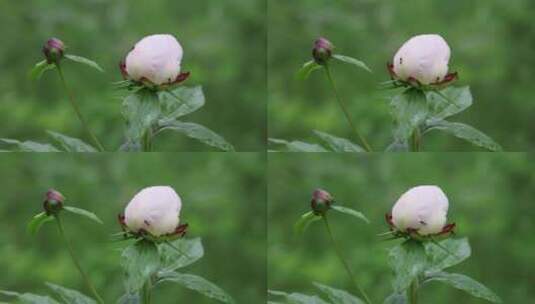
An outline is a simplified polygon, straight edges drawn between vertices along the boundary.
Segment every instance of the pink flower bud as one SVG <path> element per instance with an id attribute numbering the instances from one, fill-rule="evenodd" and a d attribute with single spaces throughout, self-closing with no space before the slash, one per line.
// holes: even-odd
<path id="1" fill-rule="evenodd" d="M 442 232 L 446 225 L 449 203 L 448 199 L 442 190 L 436 186 L 419 186 L 410 189 L 401 196 L 395 204 L 392 210 L 391 222 L 399 232 L 410 232 L 414 231 L 422 236 L 438 234 Z"/>
<path id="2" fill-rule="evenodd" d="M 42 49 L 48 64 L 56 63 L 60 63 L 59 62 L 63 57 L 65 48 L 64 43 L 60 40 L 56 38 L 50 38 L 45 44 Z"/>
<path id="3" fill-rule="evenodd" d="M 317 64 L 323 65 L 327 63 L 328 61 L 332 56 L 333 47 L 332 43 L 328 40 L 324 38 L 320 37 L 314 43 L 314 47 L 312 53 L 314 59 Z"/>
<path id="4" fill-rule="evenodd" d="M 402 45 L 395 55 L 393 60 L 392 71 L 398 79 L 409 83 L 414 81 L 424 85 L 435 84 L 443 82 L 449 74 L 448 74 L 451 51 L 449 46 L 445 40 L 439 35 L 431 34 L 414 36 Z"/>
<path id="5" fill-rule="evenodd" d="M 316 215 L 322 215 L 330 209 L 330 207 L 334 201 L 334 200 L 330 194 L 326 191 L 321 189 L 316 189 L 313 193 L 311 203 L 311 208 Z"/>
<path id="6" fill-rule="evenodd" d="M 63 195 L 59 192 L 57 190 L 51 189 L 50 188 L 45 195 L 45 199 L 43 205 L 45 211 L 47 215 L 54 215 L 56 214 L 63 209 L 63 204 L 65 199 Z"/>
<path id="7" fill-rule="evenodd" d="M 148 81 L 155 85 L 169 84 L 174 83 L 180 75 L 183 53 L 183 48 L 174 36 L 167 34 L 159 34 L 145 37 L 136 43 L 134 47 L 128 54 L 121 69 L 122 74 L 135 81 L 141 82 Z"/>
<path id="8" fill-rule="evenodd" d="M 135 195 L 127 206 L 124 213 L 124 218 L 120 218 L 120 222 L 132 233 L 138 233 L 147 232 L 156 237 L 170 234 L 174 234 L 179 226 L 179 219 L 182 203 L 180 198 L 173 188 L 166 186 L 154 186 L 143 189 Z"/>

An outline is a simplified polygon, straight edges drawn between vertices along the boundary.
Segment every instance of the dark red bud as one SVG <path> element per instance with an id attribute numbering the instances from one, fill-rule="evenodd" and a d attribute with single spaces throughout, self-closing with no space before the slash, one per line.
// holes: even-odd
<path id="1" fill-rule="evenodd" d="M 51 189 L 47 191 L 43 205 L 45 211 L 47 215 L 54 215 L 56 214 L 63 209 L 63 204 L 65 199 L 63 195 L 59 192 L 53 189 Z"/>
<path id="2" fill-rule="evenodd" d="M 60 40 L 56 38 L 50 38 L 45 44 L 43 47 L 43 52 L 46 59 L 49 64 L 55 63 L 59 63 L 59 62 L 63 57 L 65 48 L 64 43 Z"/>
<path id="3" fill-rule="evenodd" d="M 317 39 L 314 43 L 314 47 L 312 53 L 314 59 L 317 64 L 323 65 L 327 63 L 328 61 L 332 56 L 332 52 L 334 47 L 330 41 L 322 37 Z"/>
<path id="4" fill-rule="evenodd" d="M 311 208 L 316 215 L 323 215 L 326 211 L 330 209 L 331 206 L 334 201 L 333 197 L 326 191 L 321 189 L 316 189 L 313 193 L 311 203 Z"/>

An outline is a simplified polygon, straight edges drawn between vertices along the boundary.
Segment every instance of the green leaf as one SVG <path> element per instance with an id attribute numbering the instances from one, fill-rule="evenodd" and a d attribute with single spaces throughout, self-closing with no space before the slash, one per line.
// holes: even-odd
<path id="1" fill-rule="evenodd" d="M 33 67 L 29 73 L 29 78 L 32 80 L 36 80 L 40 79 L 45 72 L 56 68 L 56 64 L 48 64 L 46 60 L 44 60 L 39 62 Z"/>
<path id="2" fill-rule="evenodd" d="M 74 214 L 80 215 L 92 220 L 100 224 L 103 224 L 103 222 L 93 213 L 89 211 L 82 209 L 74 207 L 68 206 L 64 206 L 63 208 L 64 210 Z"/>
<path id="3" fill-rule="evenodd" d="M 440 272 L 432 275 L 427 278 L 425 282 L 430 282 L 435 281 L 444 283 L 453 287 L 464 291 L 470 294 L 475 297 L 484 299 L 491 302 L 496 303 L 502 303 L 502 300 L 493 292 L 488 288 L 482 284 L 467 276 L 461 274 Z"/>
<path id="4" fill-rule="evenodd" d="M 471 249 L 467 238 L 456 239 L 450 238 L 439 242 L 440 246 L 437 245 L 430 242 L 426 243 L 426 253 L 430 260 L 427 272 L 439 272 L 447 268 L 457 265 L 471 256 Z"/>
<path id="5" fill-rule="evenodd" d="M 297 78 L 300 80 L 307 80 L 311 73 L 323 67 L 315 62 L 316 61 L 311 60 L 311 61 L 306 62 L 299 70 L 297 73 Z"/>
<path id="6" fill-rule="evenodd" d="M 427 92 L 427 100 L 433 114 L 431 115 L 434 120 L 441 120 L 454 115 L 463 111 L 472 105 L 473 99 L 469 86 L 463 87 L 449 87 L 440 91 L 431 91 Z"/>
<path id="7" fill-rule="evenodd" d="M 359 298 L 344 290 L 338 289 L 333 288 L 329 286 L 315 282 L 313 284 L 320 290 L 327 295 L 332 304 L 365 304 L 365 302 Z"/>
<path id="8" fill-rule="evenodd" d="M 160 131 L 170 130 L 181 133 L 189 137 L 197 140 L 207 145 L 215 147 L 224 151 L 234 151 L 234 147 L 229 143 L 221 136 L 217 134 L 211 130 L 199 124 L 189 122 L 173 121 L 160 121 Z"/>
<path id="9" fill-rule="evenodd" d="M 350 208 L 337 205 L 332 205 L 331 208 L 332 210 L 349 215 L 354 217 L 367 223 L 371 223 L 370 222 L 365 216 L 363 213 L 357 211 Z"/>
<path id="10" fill-rule="evenodd" d="M 1 142 L 15 146 L 17 150 L 13 150 L 15 151 L 22 152 L 62 152 L 52 145 L 48 144 L 44 144 L 36 142 L 31 141 L 27 141 L 21 142 L 17 140 L 12 139 L 0 138 L 0 142 Z"/>
<path id="11" fill-rule="evenodd" d="M 336 54 L 335 55 L 334 53 L 333 58 L 342 62 L 351 64 L 357 67 L 365 70 L 371 73 L 372 71 L 365 63 L 357 59 L 347 56 Z"/>
<path id="12" fill-rule="evenodd" d="M 362 147 L 354 143 L 347 139 L 339 137 L 334 136 L 324 132 L 314 130 L 313 132 L 324 141 L 325 141 L 334 152 L 367 152 Z"/>
<path id="13" fill-rule="evenodd" d="M 406 139 L 402 140 L 396 139 L 386 148 L 385 152 L 409 152 L 409 147 L 408 143 Z"/>
<path id="14" fill-rule="evenodd" d="M 406 297 L 404 293 L 394 293 L 387 297 L 383 303 L 384 304 L 407 304 L 408 302 Z"/>
<path id="15" fill-rule="evenodd" d="M 394 288 L 396 292 L 400 293 L 407 289 L 413 281 L 427 269 L 427 258 L 424 247 L 421 242 L 414 240 L 409 240 L 391 249 L 389 253 L 389 262 L 395 273 Z"/>
<path id="16" fill-rule="evenodd" d="M 51 131 L 46 132 L 61 145 L 66 152 L 99 152 L 95 148 L 79 139 L 71 137 L 55 132 Z"/>
<path id="17" fill-rule="evenodd" d="M 139 293 L 125 293 L 118 299 L 117 304 L 141 304 L 141 298 L 139 295 Z"/>
<path id="18" fill-rule="evenodd" d="M 187 274 L 174 272 L 170 272 L 165 274 L 164 276 L 159 279 L 159 282 L 171 282 L 176 283 L 184 287 L 198 292 L 205 296 L 219 301 L 223 303 L 235 303 L 231 296 L 229 295 L 219 287 L 205 279 L 199 276 L 191 274 Z"/>
<path id="19" fill-rule="evenodd" d="M 160 115 L 160 107 L 157 93 L 146 89 L 144 89 L 130 95 L 124 99 L 122 107 L 122 113 L 126 121 L 127 126 L 126 133 L 126 137 L 129 144 L 134 145 L 139 143 L 144 134 L 154 126 L 156 126 Z"/>
<path id="20" fill-rule="evenodd" d="M 70 54 L 66 54 L 65 57 L 66 58 L 72 61 L 79 63 L 84 64 L 93 68 L 101 72 L 104 72 L 104 70 L 95 62 L 87 58 L 75 55 Z"/>
<path id="21" fill-rule="evenodd" d="M 160 260 L 158 252 L 158 249 L 154 243 L 145 240 L 141 240 L 136 243 L 125 248 L 122 253 L 122 259 L 121 264 L 125 271 L 126 275 L 125 286 L 128 293 L 134 293 L 140 290 L 148 279 L 157 272 L 160 266 Z"/>
<path id="22" fill-rule="evenodd" d="M 205 97 L 201 86 L 189 87 L 181 86 L 169 91 L 164 91 L 159 94 L 159 99 L 162 106 L 162 112 L 166 119 L 173 120 L 189 114 L 196 111 L 205 105 Z"/>
<path id="23" fill-rule="evenodd" d="M 16 297 L 21 304 L 60 304 L 60 303 L 53 299 L 47 296 L 42 296 L 34 294 L 28 293 L 21 294 L 16 292 L 0 290 L 0 294 L 1 294 L 12 297 Z"/>
<path id="24" fill-rule="evenodd" d="M 176 270 L 190 265 L 203 257 L 204 251 L 200 237 L 192 239 L 179 239 L 171 242 L 172 246 L 166 243 L 159 245 L 163 271 L 167 272 Z"/>
<path id="25" fill-rule="evenodd" d="M 269 295 L 277 296 L 285 298 L 288 304 L 330 304 L 316 296 L 312 296 L 300 293 L 290 293 L 290 294 L 280 291 L 272 290 L 268 290 Z"/>
<path id="26" fill-rule="evenodd" d="M 415 89 L 409 89 L 392 98 L 391 104 L 392 114 L 397 127 L 394 133 L 394 136 L 397 141 L 402 142 L 406 141 L 412 134 L 414 130 L 424 124 L 428 116 L 429 110 L 426 101 L 426 96 L 422 91 Z"/>
<path id="27" fill-rule="evenodd" d="M 98 302 L 75 290 L 66 288 L 61 286 L 50 283 L 45 283 L 48 287 L 52 289 L 65 303 L 74 304 L 95 304 Z"/>
<path id="28" fill-rule="evenodd" d="M 442 120 L 440 121 L 434 121 L 427 124 L 429 128 L 425 131 L 427 132 L 435 130 L 439 130 L 445 132 L 454 136 L 458 138 L 463 139 L 477 146 L 488 149 L 488 150 L 498 152 L 502 151 L 502 147 L 487 135 L 478 130 L 473 127 L 466 124 L 455 122 L 450 122 Z"/>
<path id="29" fill-rule="evenodd" d="M 119 149 L 119 151 L 124 152 L 141 152 L 142 150 L 142 146 L 140 141 L 134 141 L 128 140 L 122 144 Z"/>
<path id="30" fill-rule="evenodd" d="M 33 217 L 31 221 L 28 223 L 27 230 L 30 235 L 34 235 L 39 231 L 43 224 L 54 220 L 54 217 L 52 216 L 47 215 L 45 212 L 41 212 Z"/>
<path id="31" fill-rule="evenodd" d="M 329 152 L 325 148 L 321 146 L 316 144 L 312 144 L 300 141 L 295 141 L 289 142 L 285 140 L 273 138 L 269 138 L 268 141 L 275 144 L 285 145 L 289 152 Z"/>
<path id="32" fill-rule="evenodd" d="M 321 219 L 321 216 L 316 215 L 311 211 L 302 215 L 299 220 L 295 223 L 294 228 L 294 230 L 297 235 L 301 235 L 304 233 L 311 223 Z"/>

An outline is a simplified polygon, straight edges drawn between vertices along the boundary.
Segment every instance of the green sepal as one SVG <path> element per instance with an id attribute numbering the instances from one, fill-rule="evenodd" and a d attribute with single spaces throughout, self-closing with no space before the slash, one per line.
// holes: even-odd
<path id="1" fill-rule="evenodd" d="M 54 217 L 52 215 L 48 215 L 44 212 L 41 212 L 33 217 L 27 226 L 27 232 L 32 236 L 36 234 L 45 223 L 49 222 L 54 220 Z"/>
<path id="2" fill-rule="evenodd" d="M 302 235 L 310 225 L 312 223 L 321 219 L 321 216 L 314 214 L 314 212 L 313 211 L 309 211 L 301 216 L 294 226 L 294 231 L 296 235 Z"/>

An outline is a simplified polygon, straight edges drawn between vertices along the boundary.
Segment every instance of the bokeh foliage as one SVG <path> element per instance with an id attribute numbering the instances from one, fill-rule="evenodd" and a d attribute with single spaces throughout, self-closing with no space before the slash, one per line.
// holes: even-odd
<path id="1" fill-rule="evenodd" d="M 370 74 L 347 65 L 333 63 L 333 74 L 341 95 L 356 123 L 377 151 L 384 150 L 391 140 L 393 123 L 390 116 L 389 99 L 395 92 L 377 90 L 378 83 L 389 79 L 386 66 L 402 43 L 413 35 L 427 33 L 438 33 L 445 37 L 452 49 L 451 71 L 459 71 L 460 80 L 456 85 L 470 85 L 474 96 L 474 105 L 467 111 L 451 120 L 469 123 L 492 137 L 508 151 L 526 151 L 534 149 L 535 137 L 532 131 L 535 127 L 533 116 L 535 105 L 533 94 L 535 29 L 532 25 L 535 2 L 529 0 L 493 1 L 483 0 L 453 0 L 449 1 L 431 0 L 344 0 L 340 1 L 314 0 L 299 1 L 271 0 L 268 4 L 268 120 L 270 137 L 318 142 L 311 130 L 315 129 L 346 138 L 353 136 L 335 100 L 322 71 L 313 73 L 307 81 L 298 81 L 294 75 L 304 62 L 310 60 L 313 40 L 321 36 L 329 38 L 336 47 L 335 52 L 359 58 L 368 64 L 375 73 Z M 425 137 L 424 147 L 425 151 L 476 151 L 480 149 L 450 136 L 437 132 Z"/>
<path id="2" fill-rule="evenodd" d="M 449 221 L 457 223 L 459 237 L 468 237 L 472 248 L 472 258 L 454 267 L 450 271 L 465 274 L 485 284 L 495 292 L 507 303 L 528 303 L 535 297 L 534 278 L 535 266 L 532 262 L 535 245 L 532 199 L 535 194 L 534 158 L 531 154 L 511 153 L 504 154 L 472 153 L 431 153 L 406 155 L 382 154 L 363 155 L 312 153 L 306 155 L 271 153 L 269 157 L 268 178 L 268 287 L 275 290 L 296 291 L 311 294 L 317 292 L 311 282 L 317 282 L 359 293 L 351 289 L 351 283 L 331 246 L 322 222 L 312 223 L 302 238 L 293 235 L 293 226 L 301 214 L 310 210 L 309 204 L 313 189 L 321 187 L 329 191 L 338 203 L 361 211 L 372 221 L 369 225 L 348 216 L 334 212 L 329 213 L 331 227 L 357 278 L 375 303 L 379 303 L 392 292 L 391 281 L 393 276 L 387 263 L 388 250 L 400 241 L 381 242 L 377 234 L 387 231 L 384 214 L 389 212 L 400 195 L 411 187 L 423 184 L 435 184 L 443 188 L 450 201 Z M 457 290 L 436 283 L 432 283 L 421 290 L 421 303 L 486 303 Z"/>
<path id="3" fill-rule="evenodd" d="M 265 199 L 264 155 L 248 153 L 192 153 L 99 154 L 3 154 L 0 160 L 0 177 L 2 184 L 0 195 L 0 264 L 2 271 L 0 278 L 0 289 L 47 294 L 46 281 L 87 292 L 58 235 L 55 225 L 45 225 L 35 238 L 26 233 L 26 224 L 33 215 L 41 211 L 44 194 L 49 187 L 57 188 L 65 195 L 67 204 L 95 212 L 105 222 L 103 226 L 76 216 L 64 215 L 66 233 L 72 241 L 81 262 L 106 302 L 113 303 L 123 292 L 122 269 L 119 263 L 122 249 L 128 244 L 111 242 L 110 234 L 121 231 L 116 218 L 137 191 L 149 185 L 171 185 L 181 196 L 183 203 L 181 221 L 189 223 L 188 238 L 201 237 L 205 250 L 205 257 L 184 271 L 202 276 L 224 289 L 239 303 L 265 303 L 266 260 Z M 166 284 L 154 289 L 154 303 L 215 303 L 206 297 L 173 284 Z"/>
<path id="4" fill-rule="evenodd" d="M 67 45 L 69 52 L 90 58 L 98 62 L 106 71 L 103 75 L 87 67 L 66 62 L 64 68 L 67 81 L 75 93 L 91 127 L 108 150 L 117 149 L 123 141 L 124 122 L 121 116 L 121 98 L 125 93 L 112 90 L 111 83 L 122 79 L 117 65 L 135 43 L 145 35 L 157 33 L 170 33 L 176 36 L 184 48 L 183 70 L 193 72 L 185 85 L 202 85 L 207 99 L 205 107 L 187 119 L 205 125 L 223 136 L 240 151 L 262 151 L 265 143 L 266 108 L 265 103 L 265 53 L 265 0 L 214 0 L 186 1 L 158 0 L 151 1 L 127 0 L 108 1 L 104 0 L 28 0 L 28 1 L 0 1 L 0 32 L 3 41 L 0 50 L 0 71 L 1 137 L 29 140 L 48 141 L 45 129 L 88 140 L 63 93 L 56 73 L 46 74 L 40 82 L 29 82 L 28 71 L 34 64 L 42 59 L 41 46 L 51 35 L 61 38 Z M 178 134 L 168 133 L 157 140 L 154 147 L 160 151 L 206 151 L 210 148 Z"/>

